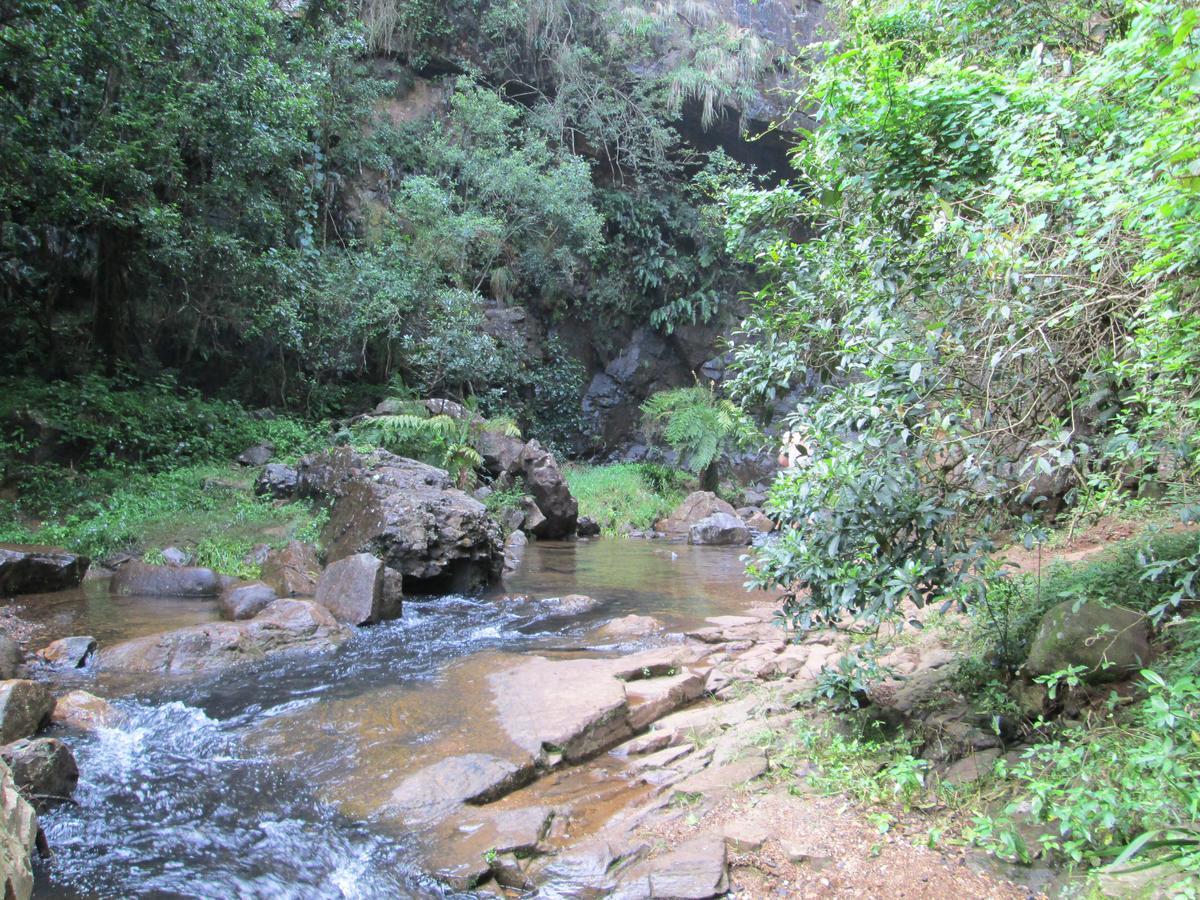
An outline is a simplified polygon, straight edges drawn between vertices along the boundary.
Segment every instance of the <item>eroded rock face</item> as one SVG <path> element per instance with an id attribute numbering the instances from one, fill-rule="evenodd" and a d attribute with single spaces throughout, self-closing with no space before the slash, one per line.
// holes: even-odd
<path id="1" fill-rule="evenodd" d="M 1086 667 L 1085 679 L 1094 682 L 1117 680 L 1134 673 L 1144 666 L 1150 657 L 1149 630 L 1145 616 L 1135 611 L 1115 606 L 1107 607 L 1095 602 L 1086 602 L 1078 606 L 1075 600 L 1067 600 L 1050 609 L 1042 620 L 1025 665 L 1026 672 L 1035 676 L 1053 673 L 1073 665 Z"/>
<path id="2" fill-rule="evenodd" d="M 384 567 L 381 561 L 370 554 L 360 553 L 333 562 L 324 571 L 318 584 L 315 601 L 327 609 L 340 621 L 352 625 L 362 625 L 374 623 L 400 615 L 400 606 L 385 603 L 383 594 L 384 578 Z"/>
<path id="3" fill-rule="evenodd" d="M 310 597 L 314 595 L 321 568 L 315 549 L 312 545 L 293 540 L 282 548 L 268 552 L 261 569 L 261 581 L 270 587 L 281 597 Z"/>
<path id="4" fill-rule="evenodd" d="M 695 545 L 730 546 L 745 546 L 751 542 L 750 531 L 738 516 L 722 513 L 716 513 L 700 520 L 691 526 L 688 533 L 688 543 Z"/>
<path id="5" fill-rule="evenodd" d="M 71 553 L 63 548 L 34 545 L 0 544 L 0 594 L 5 596 L 21 594 L 54 592 L 77 586 L 82 581 L 90 562 L 88 557 Z"/>
<path id="6" fill-rule="evenodd" d="M 526 444 L 521 456 L 522 471 L 526 484 L 545 520 L 532 532 L 538 537 L 552 539 L 565 537 L 575 532 L 578 516 L 578 503 L 571 494 L 554 457 L 536 441 L 532 440 Z"/>
<path id="7" fill-rule="evenodd" d="M 691 526 L 714 514 L 721 513 L 736 517 L 736 512 L 732 506 L 711 492 L 699 491 L 691 494 L 665 519 L 659 521 L 655 528 L 671 537 L 680 538 L 688 536 Z"/>
<path id="8" fill-rule="evenodd" d="M 130 560 L 119 568 L 109 584 L 111 592 L 124 595 L 135 595 L 192 598 L 218 596 L 226 586 L 234 581 L 231 577 L 220 574 L 209 568 L 202 567 L 150 565 L 137 560 Z"/>
<path id="9" fill-rule="evenodd" d="M 312 601 L 297 599 L 279 599 L 253 618 L 245 621 L 208 623 L 126 641 L 100 651 L 97 666 L 105 671 L 183 674 L 215 670 L 241 663 L 260 660 L 274 653 L 294 651 L 328 651 L 336 648 L 350 636 L 350 630 L 336 620 L 328 610 Z"/>
<path id="10" fill-rule="evenodd" d="M 275 589 L 259 580 L 258 582 L 242 582 L 231 586 L 222 593 L 219 602 L 221 617 L 226 620 L 235 621 L 249 619 L 255 616 L 278 598 Z"/>
<path id="11" fill-rule="evenodd" d="M 15 784 L 22 794 L 38 811 L 42 811 L 71 797 L 78 782 L 79 774 L 77 765 L 71 750 L 62 741 L 52 738 L 20 739 L 0 748 L 0 756 L 9 767 Z"/>
<path id="12" fill-rule="evenodd" d="M 0 744 L 6 744 L 32 735 L 48 721 L 55 704 L 53 697 L 44 684 L 24 679 L 14 679 L 0 682 Z"/>
<path id="13" fill-rule="evenodd" d="M 44 661 L 55 668 L 62 669 L 72 669 L 84 667 L 87 663 L 96 649 L 97 645 L 95 638 L 88 636 L 71 636 L 54 641 L 38 652 L 38 656 Z"/>
<path id="14" fill-rule="evenodd" d="M 32 855 L 36 844 L 38 829 L 37 818 L 33 808 L 18 790 L 9 767 L 0 760 L 0 889 L 6 899 L 27 900 L 31 896 L 33 887 Z"/>
<path id="15" fill-rule="evenodd" d="M 503 562 L 500 528 L 489 516 L 483 504 L 454 488 L 446 471 L 381 451 L 362 456 L 345 447 L 302 461 L 300 468 L 301 491 L 307 495 L 332 498 L 331 516 L 323 537 L 331 561 L 367 552 L 403 574 L 406 590 L 464 590 L 499 578 Z"/>

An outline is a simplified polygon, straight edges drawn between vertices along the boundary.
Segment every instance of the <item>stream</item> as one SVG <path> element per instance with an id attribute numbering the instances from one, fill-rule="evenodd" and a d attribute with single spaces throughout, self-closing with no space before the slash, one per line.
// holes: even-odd
<path id="1" fill-rule="evenodd" d="M 69 739 L 82 773 L 75 800 L 41 817 L 54 858 L 39 867 L 35 897 L 444 897 L 454 893 L 421 872 L 414 836 L 377 813 L 390 783 L 449 748 L 485 749 L 496 731 L 476 677 L 518 654 L 609 655 L 671 640 L 662 634 L 615 646 L 594 637 L 597 624 L 632 613 L 655 616 L 670 631 L 696 626 L 709 616 L 736 613 L 748 604 L 739 549 L 693 547 L 634 539 L 530 544 L 519 571 L 506 578 L 503 589 L 478 597 L 450 596 L 406 600 L 402 619 L 360 630 L 335 654 L 285 656 L 203 677 L 177 678 L 61 677 L 59 688 L 83 687 L 111 700 L 125 715 L 120 726 Z M 215 603 L 152 598 L 113 599 L 94 581 L 74 596 L 20 612 L 46 632 L 46 639 L 87 632 L 106 642 L 214 618 Z M 602 602 L 582 616 L 556 616 L 553 605 L 535 602 L 572 593 L 588 594 Z"/>

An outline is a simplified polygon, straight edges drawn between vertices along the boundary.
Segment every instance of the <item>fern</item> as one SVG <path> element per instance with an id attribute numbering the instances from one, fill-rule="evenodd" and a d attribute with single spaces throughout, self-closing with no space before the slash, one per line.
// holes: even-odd
<path id="1" fill-rule="evenodd" d="M 652 432 L 660 433 L 667 443 L 680 453 L 682 466 L 694 472 L 702 473 L 708 483 L 716 479 L 715 467 L 722 455 L 731 449 L 752 446 L 760 437 L 760 433 L 750 418 L 732 401 L 717 396 L 712 388 L 697 385 L 658 392 L 651 396 L 641 407 L 644 417 Z"/>

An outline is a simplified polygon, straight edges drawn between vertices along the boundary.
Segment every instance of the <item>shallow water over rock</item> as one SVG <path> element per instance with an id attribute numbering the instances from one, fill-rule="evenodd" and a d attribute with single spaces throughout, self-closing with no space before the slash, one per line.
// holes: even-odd
<path id="1" fill-rule="evenodd" d="M 176 678 L 92 675 L 86 688 L 113 699 L 124 715 L 117 726 L 70 738 L 82 769 L 76 804 L 49 812 L 43 823 L 55 855 L 38 873 L 39 896 L 431 897 L 452 895 L 452 889 L 421 873 L 430 839 L 396 807 L 399 785 L 426 766 L 450 755 L 477 753 L 517 767 L 530 764 L 531 750 L 505 731 L 488 685 L 490 674 L 520 664 L 532 653 L 546 660 L 604 656 L 616 650 L 611 640 L 593 637 L 596 625 L 632 613 L 654 616 L 672 629 L 696 626 L 707 616 L 738 611 L 748 604 L 738 552 L 636 541 L 596 541 L 573 544 L 531 544 L 521 569 L 504 585 L 510 598 L 448 596 L 406 603 L 402 619 L 358 630 L 336 653 L 285 656 L 211 675 Z M 94 633 L 102 643 L 151 631 L 150 623 L 173 619 L 167 601 L 132 610 L 89 591 L 84 609 L 71 612 L 66 598 L 49 619 L 58 631 Z M 538 803 L 569 796 L 601 797 L 631 789 L 618 784 L 593 785 L 595 771 L 576 777 L 567 768 L 523 792 Z M 582 616 L 559 615 L 550 597 L 586 592 L 601 602 Z M 182 617 L 208 614 L 192 601 L 175 601 Z M 654 635 L 620 642 L 620 650 L 663 642 Z"/>

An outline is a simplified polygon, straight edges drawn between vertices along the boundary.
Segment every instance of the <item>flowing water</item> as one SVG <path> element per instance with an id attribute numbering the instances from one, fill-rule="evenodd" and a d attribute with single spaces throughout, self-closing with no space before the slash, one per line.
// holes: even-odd
<path id="1" fill-rule="evenodd" d="M 494 738 L 496 730 L 479 689 L 481 675 L 521 653 L 605 653 L 623 649 L 597 643 L 591 633 L 599 622 L 631 613 L 654 615 L 671 629 L 698 625 L 706 616 L 738 612 L 748 604 L 738 551 L 641 542 L 601 541 L 528 546 L 523 566 L 504 586 L 508 595 L 450 596 L 406 603 L 402 619 L 361 630 L 335 654 L 289 656 L 200 678 L 122 680 L 81 678 L 77 685 L 112 699 L 125 715 L 120 725 L 71 742 L 82 771 L 76 801 L 41 817 L 55 857 L 38 871 L 38 897 L 439 897 L 452 893 L 420 872 L 414 835 L 376 815 L 379 797 L 396 779 L 438 754 L 478 748 Z M 115 601 L 92 585 L 81 602 L 60 598 L 47 606 L 28 601 L 22 613 L 51 637 L 84 632 L 107 641 L 212 618 L 212 605 L 161 599 Z M 563 617 L 537 599 L 585 593 L 603 601 L 584 617 Z"/>

